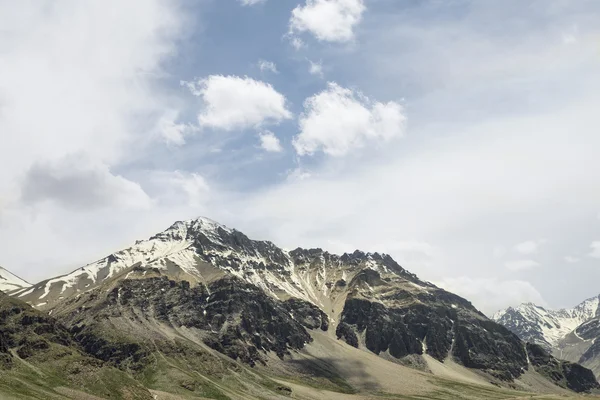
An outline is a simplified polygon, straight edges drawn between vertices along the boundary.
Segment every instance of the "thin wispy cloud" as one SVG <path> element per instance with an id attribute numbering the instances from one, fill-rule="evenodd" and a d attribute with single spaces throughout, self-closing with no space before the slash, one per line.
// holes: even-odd
<path id="1" fill-rule="evenodd" d="M 519 253 L 525 255 L 529 255 L 538 253 L 541 245 L 546 241 L 543 240 L 530 240 L 517 244 L 514 249 L 514 250 Z"/>
<path id="2" fill-rule="evenodd" d="M 309 64 L 309 74 L 317 76 L 323 78 L 324 76 L 323 66 L 321 61 L 315 62 L 308 60 Z"/>
<path id="3" fill-rule="evenodd" d="M 523 260 L 519 260 L 509 261 L 505 263 L 506 268 L 512 271 L 521 271 L 539 267 L 540 265 L 539 263 L 533 260 L 525 259 Z"/>
<path id="4" fill-rule="evenodd" d="M 269 71 L 276 74 L 279 73 L 276 64 L 270 61 L 263 60 L 259 60 L 258 65 L 259 69 L 264 72 L 265 71 Z"/>
<path id="5" fill-rule="evenodd" d="M 600 241 L 595 241 L 590 244 L 591 251 L 589 254 L 590 257 L 600 259 Z"/>
<path id="6" fill-rule="evenodd" d="M 263 4 L 267 2 L 267 0 L 237 0 L 244 6 L 252 6 L 260 4 Z"/>

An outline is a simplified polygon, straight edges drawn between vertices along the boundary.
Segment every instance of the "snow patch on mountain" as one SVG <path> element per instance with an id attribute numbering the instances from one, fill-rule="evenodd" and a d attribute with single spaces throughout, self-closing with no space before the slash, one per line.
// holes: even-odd
<path id="1" fill-rule="evenodd" d="M 517 307 L 510 307 L 500 311 L 492 316 L 493 320 L 503 325 L 525 340 L 539 344 L 549 349 L 555 348 L 560 340 L 573 331 L 582 324 L 597 316 L 599 311 L 599 296 L 598 296 L 586 300 L 572 309 L 551 310 L 531 303 L 524 303 Z"/>
<path id="2" fill-rule="evenodd" d="M 7 293 L 14 291 L 18 289 L 26 288 L 32 286 L 29 283 L 13 274 L 4 268 L 0 267 L 0 291 Z"/>
<path id="3" fill-rule="evenodd" d="M 282 299 L 292 297 L 308 301 L 322 308 L 331 310 L 334 306 L 333 291 L 339 293 L 361 270 L 371 270 L 388 279 L 398 279 L 418 291 L 426 291 L 435 286 L 419 279 L 405 270 L 385 254 L 356 252 L 339 256 L 325 252 L 320 249 L 284 251 L 269 241 L 253 241 L 243 234 L 202 216 L 193 220 L 177 222 L 166 230 L 146 240 L 138 241 L 131 247 L 112 254 L 102 259 L 78 269 L 69 274 L 41 282 L 31 288 L 15 292 L 14 295 L 32 304 L 47 302 L 51 308 L 52 303 L 66 297 L 92 289 L 129 269 L 136 267 L 146 270 L 157 269 L 170 276 L 179 276 L 191 281 L 206 281 L 218 275 L 229 274 L 240 278 L 260 288 L 271 296 Z"/>

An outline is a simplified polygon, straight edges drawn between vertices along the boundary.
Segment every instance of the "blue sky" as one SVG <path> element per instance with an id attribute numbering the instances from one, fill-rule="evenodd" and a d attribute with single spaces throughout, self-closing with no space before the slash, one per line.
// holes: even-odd
<path id="1" fill-rule="evenodd" d="M 173 221 L 205 215 L 260 239 L 269 239 L 284 247 L 322 247 L 334 252 L 361 250 L 389 252 L 408 269 L 473 301 L 486 312 L 527 300 L 554 307 L 571 306 L 600 292 L 600 162 L 596 152 L 600 145 L 600 3 L 589 0 L 509 0 L 501 2 L 466 0 L 266 0 L 244 5 L 241 0 L 132 0 L 125 5 L 117 1 L 0 1 L 0 129 L 2 169 L 0 173 L 0 265 L 31 281 L 66 272 L 168 227 Z"/>

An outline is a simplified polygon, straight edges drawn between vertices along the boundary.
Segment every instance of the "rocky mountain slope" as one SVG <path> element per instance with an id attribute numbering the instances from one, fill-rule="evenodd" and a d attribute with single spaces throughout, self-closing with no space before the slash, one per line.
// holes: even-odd
<path id="1" fill-rule="evenodd" d="M 517 307 L 510 307 L 504 310 L 498 312 L 491 318 L 495 321 L 505 326 L 524 340 L 542 345 L 547 350 L 551 351 L 557 346 L 559 341 L 581 324 L 595 317 L 599 311 L 599 297 L 594 297 L 586 300 L 572 309 L 551 310 L 531 303 L 524 303 Z"/>
<path id="2" fill-rule="evenodd" d="M 600 376 L 600 319 L 600 301 L 598 296 L 586 300 L 572 309 L 551 310 L 529 303 L 523 304 L 514 308 L 510 307 L 495 314 L 493 319 L 505 326 L 524 340 L 536 343 L 559 358 L 579 363 L 591 369 L 596 375 Z"/>
<path id="3" fill-rule="evenodd" d="M 531 376 L 577 392 L 598 389 L 598 383 L 584 368 L 562 363 L 544 352 L 533 364 L 531 350 L 514 333 L 487 318 L 464 299 L 419 279 L 396 263 L 389 255 L 356 251 L 338 256 L 319 249 L 282 250 L 270 242 L 252 240 L 243 234 L 205 218 L 176 223 L 161 233 L 68 274 L 11 293 L 15 298 L 26 301 L 60 321 L 87 355 L 127 373 L 152 390 L 205 397 L 234 398 L 263 392 L 274 398 L 289 395 L 290 386 L 273 381 L 269 377 L 298 380 L 298 376 L 335 391 L 375 390 L 369 385 L 352 386 L 355 378 L 344 373 L 344 359 L 324 359 L 322 355 L 342 345 L 341 355 L 358 351 L 393 365 L 410 365 L 432 373 L 455 366 L 464 375 L 474 374 L 476 382 L 518 387 Z M 372 371 L 366 375 L 377 380 Z"/>
<path id="4" fill-rule="evenodd" d="M 6 293 L 20 289 L 26 288 L 32 285 L 18 277 L 0 266 L 0 291 Z"/>
<path id="5" fill-rule="evenodd" d="M 103 398 L 152 400 L 151 393 L 127 374 L 97 359 L 86 354 L 73 338 L 68 329 L 51 317 L 34 309 L 28 305 L 0 292 L 0 398 L 55 399 L 89 399 L 92 394 Z"/>

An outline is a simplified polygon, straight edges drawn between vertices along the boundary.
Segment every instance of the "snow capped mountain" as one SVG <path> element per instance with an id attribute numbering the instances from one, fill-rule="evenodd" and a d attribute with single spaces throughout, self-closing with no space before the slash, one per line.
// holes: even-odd
<path id="1" fill-rule="evenodd" d="M 31 286 L 31 284 L 16 276 L 0 266 L 0 291 L 8 293 L 14 291 L 18 289 L 26 288 Z"/>
<path id="2" fill-rule="evenodd" d="M 369 268 L 391 279 L 401 279 L 414 290 L 426 291 L 434 286 L 419 279 L 402 268 L 389 256 L 376 253 L 369 254 L 358 251 L 340 256 L 330 254 L 319 249 L 284 251 L 268 241 L 253 241 L 240 232 L 203 217 L 191 220 L 177 222 L 166 230 L 146 240 L 136 242 L 132 247 L 117 252 L 95 262 L 82 267 L 69 274 L 41 282 L 31 287 L 18 290 L 12 295 L 39 308 L 49 308 L 62 299 L 94 288 L 110 280 L 131 277 L 140 274 L 146 275 L 155 270 L 178 279 L 183 279 L 193 282 L 209 282 L 226 274 L 236 276 L 260 288 L 273 297 L 280 298 L 296 297 L 310 302 L 324 309 L 333 307 L 336 300 L 332 293 L 337 285 L 347 284 L 364 268 Z"/>
<path id="3" fill-rule="evenodd" d="M 320 329 L 327 339 L 389 358 L 417 365 L 432 365 L 450 360 L 465 367 L 482 371 L 500 382 L 512 382 L 530 368 L 530 359 L 538 353 L 541 365 L 552 358 L 543 351 L 534 351 L 507 329 L 491 321 L 467 300 L 421 280 L 403 268 L 387 254 L 358 252 L 337 255 L 318 249 L 283 250 L 270 242 L 252 240 L 242 233 L 206 218 L 177 222 L 163 232 L 67 274 L 11 292 L 12 296 L 57 317 L 77 333 L 77 338 L 85 349 L 104 358 L 124 343 L 109 343 L 102 333 L 118 330 L 132 344 L 115 353 L 129 359 L 131 349 L 142 349 L 146 340 L 140 340 L 146 334 L 153 342 L 159 337 L 171 338 L 183 333 L 187 343 L 192 337 L 228 356 L 251 364 L 267 362 L 269 351 L 282 358 L 304 347 L 314 339 L 307 330 Z M 590 312 L 594 305 L 582 307 L 581 313 Z M 567 381 L 562 371 L 555 380 Z M 593 379 L 582 380 L 598 386 Z M 145 357 L 132 357 L 137 362 Z"/>
<path id="4" fill-rule="evenodd" d="M 542 345 L 548 350 L 556 349 L 559 342 L 566 336 L 582 324 L 599 315 L 599 296 L 597 296 L 586 300 L 572 309 L 550 310 L 532 303 L 524 303 L 517 307 L 510 307 L 495 314 L 492 319 L 508 328 L 524 340 Z"/>

